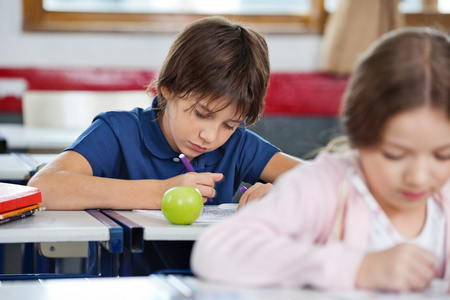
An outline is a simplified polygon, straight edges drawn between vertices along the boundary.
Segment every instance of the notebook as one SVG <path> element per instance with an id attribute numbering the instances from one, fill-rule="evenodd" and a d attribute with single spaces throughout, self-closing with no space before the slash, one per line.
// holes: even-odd
<path id="1" fill-rule="evenodd" d="M 13 184 L 0 182 L 0 214 L 16 210 L 40 203 L 42 199 L 40 190 L 36 188 L 17 184 Z"/>
<path id="2" fill-rule="evenodd" d="M 25 217 L 33 215 L 36 212 L 42 209 L 39 204 L 35 204 L 37 205 L 33 205 L 15 210 L 0 214 L 0 225 L 14 220 L 21 219 Z"/>

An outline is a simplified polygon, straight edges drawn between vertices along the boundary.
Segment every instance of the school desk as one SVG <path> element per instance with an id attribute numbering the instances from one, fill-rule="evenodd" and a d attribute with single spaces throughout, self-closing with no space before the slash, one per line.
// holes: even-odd
<path id="1" fill-rule="evenodd" d="M 237 205 L 236 203 L 231 209 L 227 207 L 223 209 L 216 205 L 205 205 L 202 214 L 197 221 L 189 225 L 176 225 L 172 224 L 162 215 L 161 210 L 100 210 L 106 215 L 119 224 L 124 227 L 124 251 L 120 256 L 121 262 L 120 275 L 124 276 L 128 276 L 133 273 L 131 261 L 132 253 L 138 253 L 143 251 L 144 241 L 195 241 L 206 228 L 212 223 L 219 222 L 225 218 L 235 213 Z"/>
<path id="2" fill-rule="evenodd" d="M 7 153 L 6 154 L 2 153 L 0 156 L 0 181 L 7 181 L 20 183 L 24 183 L 30 175 L 32 168 L 19 157 L 13 154 Z"/>
<path id="3" fill-rule="evenodd" d="M 204 300 L 225 299 L 237 299 L 280 300 L 289 299 L 328 300 L 333 299 L 322 293 L 310 290 L 292 289 L 247 289 L 209 284 L 196 279 L 171 276 L 158 276 L 153 275 L 146 277 L 135 277 L 76 279 L 47 280 L 28 282 L 3 282 L 0 286 L 0 296 L 1 300 L 23 299 L 44 300 L 63 300 L 80 299 L 86 300 L 95 299 L 122 300 L 127 299 L 134 300 L 191 299 Z"/>
<path id="4" fill-rule="evenodd" d="M 170 223 L 163 215 L 160 210 L 102 210 L 102 212 L 111 218 L 116 222 L 129 229 L 128 233 L 131 240 L 129 245 L 136 245 L 136 251 L 140 251 L 137 246 L 142 244 L 143 241 L 195 241 L 201 233 L 212 223 L 219 222 L 225 218 L 235 213 L 237 204 L 230 208 L 219 209 L 222 206 L 212 205 L 205 205 L 202 214 L 197 221 L 189 225 L 175 225 Z M 126 228 L 124 234 L 127 235 Z M 136 232 L 131 231 L 136 228 Z M 142 231 L 138 233 L 138 229 Z"/>
<path id="5" fill-rule="evenodd" d="M 58 243 L 70 242 L 71 243 L 82 243 L 93 242 L 100 243 L 106 251 L 102 251 L 102 269 L 101 276 L 114 276 L 116 267 L 115 264 L 114 255 L 123 251 L 123 228 L 117 224 L 103 214 L 96 210 L 89 210 L 87 211 L 40 211 L 31 216 L 0 225 L 0 244 L 15 243 L 44 243 L 42 244 L 51 243 L 47 252 L 58 251 Z M 93 256 L 94 264 L 98 263 Z"/>
<path id="6" fill-rule="evenodd" d="M 87 278 L 83 279 L 55 279 L 24 281 L 6 281 L 0 282 L 0 300 L 20 300 L 24 299 L 43 300 L 80 300 L 96 300 L 100 299 L 117 300 L 129 299 L 134 300 L 166 300 L 185 299 L 208 300 L 238 300 L 275 300 L 338 300 L 359 300 L 370 299 L 374 300 L 429 299 L 449 299 L 445 289 L 449 285 L 442 282 L 426 292 L 397 294 L 368 292 L 364 291 L 322 291 L 310 289 L 290 288 L 247 288 L 238 286 L 209 283 L 194 277 L 150 275 L 146 277 Z"/>
<path id="7" fill-rule="evenodd" d="M 17 152 L 38 152 L 57 153 L 69 146 L 76 140 L 83 130 L 79 129 L 48 127 L 25 126 L 21 124 L 5 123 L 0 124 L 0 134 L 6 141 L 6 147 L 8 152 L 16 151 Z"/>
<path id="8" fill-rule="evenodd" d="M 0 153 L 0 181 L 14 182 L 20 184 L 25 184 L 28 179 L 35 173 L 37 167 L 42 164 L 47 163 L 54 159 L 58 154 L 40 154 L 18 153 Z"/>

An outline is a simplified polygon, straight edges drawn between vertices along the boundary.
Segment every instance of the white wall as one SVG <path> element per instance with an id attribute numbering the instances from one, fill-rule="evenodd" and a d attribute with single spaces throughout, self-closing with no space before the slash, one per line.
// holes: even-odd
<path id="1" fill-rule="evenodd" d="M 34 33 L 22 31 L 22 0 L 0 0 L 0 67 L 82 67 L 115 67 L 131 69 L 146 69 L 157 70 L 166 56 L 174 35 L 170 34 L 134 34 L 112 33 Z M 269 48 L 272 71 L 290 71 L 295 72 L 318 70 L 321 37 L 317 35 L 265 35 Z"/>

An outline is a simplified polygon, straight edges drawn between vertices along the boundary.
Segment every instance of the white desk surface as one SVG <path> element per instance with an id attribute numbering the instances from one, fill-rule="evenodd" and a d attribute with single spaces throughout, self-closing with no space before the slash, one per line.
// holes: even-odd
<path id="1" fill-rule="evenodd" d="M 35 170 L 37 166 L 43 163 L 47 163 L 54 159 L 58 154 L 39 154 L 17 153 L 2 153 L 0 156 L 0 180 L 27 180 L 31 172 Z"/>
<path id="2" fill-rule="evenodd" d="M 208 225 L 204 223 L 187 225 L 175 225 L 166 220 L 161 219 L 144 214 L 137 211 L 133 211 L 117 210 L 116 212 L 130 220 L 136 223 L 144 228 L 143 239 L 146 240 L 192 240 L 196 240 L 198 237 Z"/>
<path id="3" fill-rule="evenodd" d="M 15 243 L 38 242 L 74 242 L 97 241 L 108 241 L 110 238 L 109 229 L 94 217 L 84 211 L 38 211 L 34 215 L 18 220 L 16 220 L 0 225 L 0 243 Z"/>
<path id="4" fill-rule="evenodd" d="M 225 299 L 280 300 L 289 299 L 328 300 L 333 299 L 324 294 L 312 290 L 246 289 L 230 288 L 212 285 L 207 284 L 193 278 L 182 282 L 189 283 L 188 288 L 193 288 L 189 291 L 193 293 L 191 297 L 186 297 L 168 281 L 164 277 L 154 276 L 147 277 L 94 278 L 90 279 L 70 279 L 46 280 L 27 282 L 4 282 L 0 287 L 0 298 L 3 300 L 21 300 L 25 299 L 42 300 L 63 300 L 81 299 L 85 300 L 94 299 L 122 300 L 127 299 L 133 300 L 190 299 Z"/>
<path id="5" fill-rule="evenodd" d="M 0 180 L 26 180 L 29 176 L 31 171 L 33 170 L 30 165 L 29 165 L 18 156 L 11 154 L 0 154 Z"/>
<path id="6" fill-rule="evenodd" d="M 71 129 L 47 127 L 39 127 L 25 126 L 21 124 L 14 124 L 4 123 L 0 125 L 0 135 L 6 139 L 8 149 L 34 149 L 38 150 L 43 149 L 49 149 L 60 150 L 70 146 L 83 131 L 80 129 Z"/>
<path id="7" fill-rule="evenodd" d="M 393 299 L 449 299 L 449 295 L 442 289 L 429 292 L 398 294 L 383 294 L 360 291 L 340 292 L 325 292 L 308 289 L 264 288 L 246 288 L 208 283 L 192 277 L 160 276 L 152 275 L 148 277 L 127 277 L 105 278 L 75 279 L 57 279 L 22 281 L 6 281 L 0 282 L 0 300 L 21 300 L 25 299 L 42 300 L 77 300 L 81 299 L 85 300 L 96 299 L 121 300 L 128 299 L 135 300 L 186 299 L 209 300 L 219 299 L 234 300 L 250 299 L 255 300 L 308 300 L 359 299 L 382 299 L 386 300 Z"/>

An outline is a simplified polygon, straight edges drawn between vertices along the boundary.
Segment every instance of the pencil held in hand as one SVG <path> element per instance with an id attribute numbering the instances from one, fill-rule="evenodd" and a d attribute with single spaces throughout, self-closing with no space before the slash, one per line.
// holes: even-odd
<path id="1" fill-rule="evenodd" d="M 195 171 L 187 159 L 184 154 L 180 154 L 179 157 L 182 162 L 186 168 L 189 172 L 195 172 Z M 208 197 L 207 200 L 210 202 L 212 202 L 212 199 Z"/>
<path id="2" fill-rule="evenodd" d="M 180 154 L 179 157 L 182 162 L 186 168 L 189 172 L 195 172 L 193 168 L 190 164 L 188 160 L 187 159 L 184 154 Z"/>

